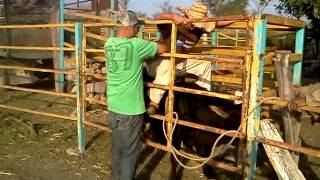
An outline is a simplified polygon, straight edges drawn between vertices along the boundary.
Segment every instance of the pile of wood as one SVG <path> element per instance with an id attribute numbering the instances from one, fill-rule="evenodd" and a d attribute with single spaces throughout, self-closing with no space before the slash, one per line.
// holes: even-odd
<path id="1" fill-rule="evenodd" d="M 106 81 L 105 83 L 106 69 L 104 63 L 98 62 L 92 62 L 91 59 L 87 59 L 86 76 L 87 77 L 86 92 L 89 98 L 93 98 L 93 99 L 105 102 L 106 98 Z M 74 57 L 69 57 L 71 58 L 65 58 L 64 60 L 65 70 L 75 70 L 76 68 L 76 62 Z M 72 84 L 72 87 L 67 91 L 70 93 L 76 93 L 77 91 L 75 84 L 76 84 L 76 76 L 74 75 L 66 75 L 66 78 L 67 82 Z"/>

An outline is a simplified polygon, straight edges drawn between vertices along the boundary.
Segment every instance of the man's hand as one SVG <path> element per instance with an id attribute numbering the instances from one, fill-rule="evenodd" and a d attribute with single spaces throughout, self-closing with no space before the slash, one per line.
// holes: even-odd
<path id="1" fill-rule="evenodd" d="M 293 85 L 292 88 L 292 90 L 295 96 L 299 96 L 300 94 L 300 86 L 296 85 Z"/>
<path id="2" fill-rule="evenodd" d="M 292 100 L 288 103 L 288 107 L 289 111 L 296 110 L 300 107 L 305 106 L 306 104 L 306 98 L 304 97 L 300 97 Z"/>

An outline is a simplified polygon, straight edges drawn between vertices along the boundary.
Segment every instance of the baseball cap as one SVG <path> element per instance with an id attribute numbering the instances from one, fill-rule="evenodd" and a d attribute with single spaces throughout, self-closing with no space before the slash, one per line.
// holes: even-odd
<path id="1" fill-rule="evenodd" d="M 131 10 L 127 10 L 127 11 L 122 12 L 119 16 L 117 20 L 117 25 L 120 26 L 126 26 L 139 25 L 143 25 L 144 23 L 144 21 L 138 19 L 136 14 L 132 11 Z"/>

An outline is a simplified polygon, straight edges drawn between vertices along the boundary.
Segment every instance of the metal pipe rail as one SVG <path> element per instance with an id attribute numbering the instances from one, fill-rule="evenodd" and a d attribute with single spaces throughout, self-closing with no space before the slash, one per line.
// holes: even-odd
<path id="1" fill-rule="evenodd" d="M 180 119 L 178 119 L 177 124 L 184 126 L 193 128 L 209 132 L 218 134 L 222 134 L 228 131 L 220 128 L 216 128 L 211 126 L 203 125 Z M 166 119 L 166 117 L 162 115 L 149 115 L 149 117 L 159 120 L 166 121 L 171 123 L 172 121 L 168 119 Z M 226 134 L 226 136 L 240 138 L 244 138 L 245 136 L 246 135 L 240 132 L 238 133 L 230 133 Z"/>
<path id="2" fill-rule="evenodd" d="M 312 148 L 309 148 L 295 145 L 283 142 L 273 140 L 264 138 L 262 137 L 255 137 L 254 140 L 261 143 L 266 144 L 277 147 L 284 149 L 286 149 L 295 152 L 304 154 L 309 155 L 320 158 L 320 150 L 316 150 Z"/>
<path id="3" fill-rule="evenodd" d="M 21 66 L 17 66 L 1 65 L 0 63 L 0 69 L 5 69 L 22 70 L 38 72 L 43 72 L 54 73 L 63 74 L 72 75 L 76 75 L 76 72 L 73 70 L 68 70 L 64 71 L 62 70 L 48 69 L 38 68 L 34 68 Z"/>
<path id="4" fill-rule="evenodd" d="M 29 46 L 0 46 L 0 49 L 15 50 L 24 50 L 41 51 L 73 51 L 76 49 L 72 48 L 68 48 L 52 47 L 45 47 Z"/>
<path id="5" fill-rule="evenodd" d="M 174 86 L 171 88 L 175 91 L 186 93 L 190 93 L 193 94 L 206 96 L 211 97 L 216 97 L 229 100 L 240 100 L 241 98 L 234 95 L 228 94 L 219 93 L 215 92 L 211 92 L 202 90 L 198 90 L 187 88 L 175 86 Z M 160 84 L 146 83 L 147 86 L 150 87 L 162 89 L 169 90 L 169 86 L 161 85 Z"/>
<path id="6" fill-rule="evenodd" d="M 29 113 L 40 115 L 52 117 L 57 118 L 69 120 L 77 120 L 77 117 L 73 117 L 61 115 L 56 114 L 52 113 L 43 112 L 34 110 L 31 110 L 29 109 L 16 107 L 2 104 L 0 104 L 0 108 L 2 108 L 12 110 L 24 112 Z"/>
<path id="7" fill-rule="evenodd" d="M 32 25 L 2 25 L 1 24 L 0 29 L 26 29 L 24 28 L 33 29 L 37 29 L 50 28 L 67 27 L 74 27 L 75 24 L 36 24 Z"/>

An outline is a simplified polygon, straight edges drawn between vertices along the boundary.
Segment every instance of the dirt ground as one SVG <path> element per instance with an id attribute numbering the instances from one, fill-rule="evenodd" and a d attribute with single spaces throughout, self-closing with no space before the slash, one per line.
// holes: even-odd
<path id="1" fill-rule="evenodd" d="M 0 109 L 0 180 L 91 180 L 110 179 L 111 171 L 111 155 L 110 150 L 111 138 L 109 133 L 88 127 L 86 127 L 86 151 L 84 155 L 80 155 L 77 150 L 77 131 L 75 122 L 15 111 L 9 111 L 4 109 Z M 0 90 L 0 97 L 1 104 L 13 105 L 30 109 L 67 115 L 73 112 L 75 103 L 72 99 L 61 98 L 24 92 L 8 91 Z M 140 161 L 137 173 L 137 179 L 148 179 L 161 180 L 168 179 L 170 165 L 168 153 L 145 146 L 142 150 Z M 320 149 L 320 123 L 311 124 L 310 118 L 306 116 L 303 121 L 302 136 L 304 146 L 312 147 Z M 302 155 L 300 163 L 300 166 L 307 179 L 320 179 L 320 159 Z M 190 180 L 195 179 L 205 179 L 200 169 L 192 171 L 185 169 L 181 170 L 182 179 Z M 101 123 L 105 122 L 105 113 L 101 111 L 89 117 L 92 120 Z M 37 132 L 33 132 L 29 125 L 31 124 Z"/>

